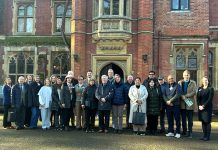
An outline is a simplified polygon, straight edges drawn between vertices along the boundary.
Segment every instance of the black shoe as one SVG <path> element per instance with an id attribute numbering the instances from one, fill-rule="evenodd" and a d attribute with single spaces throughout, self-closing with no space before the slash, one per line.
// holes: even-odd
<path id="1" fill-rule="evenodd" d="M 165 134 L 165 129 L 162 129 L 158 132 L 161 134 Z"/>
<path id="2" fill-rule="evenodd" d="M 187 132 L 183 131 L 182 134 L 183 136 L 187 136 Z"/>
<path id="3" fill-rule="evenodd" d="M 16 130 L 21 130 L 21 127 L 16 127 Z"/>

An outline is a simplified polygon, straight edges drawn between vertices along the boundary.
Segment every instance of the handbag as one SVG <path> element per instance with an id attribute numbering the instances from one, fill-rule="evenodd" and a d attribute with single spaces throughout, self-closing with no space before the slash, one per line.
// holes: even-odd
<path id="1" fill-rule="evenodd" d="M 9 111 L 8 114 L 7 121 L 10 122 L 15 122 L 16 120 L 16 113 L 13 111 Z"/>
<path id="2" fill-rule="evenodd" d="M 144 125 L 145 123 L 145 113 L 142 112 L 142 108 L 140 113 L 139 108 L 140 107 L 142 106 L 138 106 L 137 111 L 135 112 L 133 112 L 133 117 L 132 124 L 137 125 Z"/>
<path id="3" fill-rule="evenodd" d="M 190 107 L 194 104 L 193 103 L 192 100 L 188 98 L 186 100 L 185 98 L 185 102 L 189 108 Z"/>

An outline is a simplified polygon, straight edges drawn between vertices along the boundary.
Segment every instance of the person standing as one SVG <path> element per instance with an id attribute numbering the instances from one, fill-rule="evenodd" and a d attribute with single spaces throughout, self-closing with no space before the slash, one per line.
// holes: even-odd
<path id="1" fill-rule="evenodd" d="M 150 135 L 155 135 L 157 134 L 158 118 L 158 117 L 160 113 L 160 107 L 162 95 L 162 93 L 160 89 L 156 84 L 153 78 L 148 81 L 148 85 L 147 92 L 148 90 L 147 107 L 147 119 L 148 117 L 147 129 Z"/>
<path id="2" fill-rule="evenodd" d="M 4 129 L 14 128 L 11 126 L 11 122 L 8 122 L 8 112 L 11 107 L 11 96 L 12 82 L 10 77 L 7 77 L 5 81 L 5 83 L 3 87 L 3 104 L 4 110 L 3 121 L 3 125 Z"/>
<path id="3" fill-rule="evenodd" d="M 160 115 L 160 133 L 165 133 L 165 120 L 166 108 L 166 104 L 163 98 L 163 96 L 162 94 L 161 100 Z M 161 89 L 161 93 L 163 94 L 165 90 L 166 86 L 167 88 L 167 84 L 164 80 L 164 77 L 163 76 L 159 76 L 158 79 L 159 85 Z"/>
<path id="4" fill-rule="evenodd" d="M 26 127 L 30 127 L 31 118 L 32 114 L 31 107 L 29 104 L 26 108 L 25 117 L 25 125 Z M 33 81 L 33 76 L 31 75 L 27 75 L 26 82 L 26 83 L 29 87 L 32 83 Z M 28 96 L 28 101 L 31 101 L 31 98 L 30 100 Z"/>
<path id="5" fill-rule="evenodd" d="M 134 133 L 140 135 L 144 135 L 146 127 L 147 121 L 147 117 L 146 112 L 147 104 L 146 99 L 147 101 L 148 94 L 147 90 L 145 86 L 141 84 L 141 78 L 137 77 L 135 80 L 135 85 L 131 86 L 129 91 L 130 103 L 130 108 L 129 123 L 133 123 L 133 113 L 137 111 L 138 107 L 140 107 L 141 112 L 145 113 L 145 124 L 143 125 L 137 125 L 133 124 L 133 129 Z"/>
<path id="6" fill-rule="evenodd" d="M 85 126 L 87 134 L 89 132 L 94 132 L 95 120 L 95 116 L 97 111 L 98 105 L 98 100 L 95 96 L 95 92 L 97 88 L 97 87 L 95 83 L 95 79 L 91 78 L 89 81 L 89 84 L 85 89 L 83 93 L 83 95 L 82 108 L 85 109 Z"/>
<path id="7" fill-rule="evenodd" d="M 168 137 L 172 137 L 179 138 L 181 137 L 180 130 L 181 125 L 180 122 L 180 103 L 181 89 L 180 85 L 175 82 L 173 77 L 174 76 L 170 75 L 168 77 L 168 82 L 167 87 L 164 92 L 163 95 L 163 97 L 165 101 L 167 106 L 166 109 L 168 121 L 168 133 L 165 135 Z M 176 125 L 176 135 L 174 135 L 174 119 L 175 117 Z"/>
<path id="8" fill-rule="evenodd" d="M 82 128 L 84 128 L 85 124 L 85 114 L 84 110 L 81 106 L 82 104 L 83 94 L 84 90 L 87 85 L 84 84 L 84 78 L 81 74 L 78 78 L 79 83 L 75 85 L 76 99 L 75 108 L 76 124 L 76 129 L 79 130 Z"/>
<path id="9" fill-rule="evenodd" d="M 158 81 L 155 75 L 155 71 L 152 70 L 150 71 L 149 72 L 148 78 L 144 80 L 143 84 L 146 88 L 150 85 L 148 85 L 148 81 L 151 79 L 155 79 L 154 80 L 156 84 L 157 85 L 158 85 Z"/>
<path id="10" fill-rule="evenodd" d="M 39 96 L 39 104 L 40 104 L 39 108 L 41 111 L 42 124 L 42 128 L 43 130 L 47 130 L 50 129 L 51 124 L 50 120 L 51 114 L 51 110 L 52 96 L 52 92 L 51 83 L 49 79 L 47 78 L 46 77 L 44 84 L 44 86 L 40 89 L 38 94 Z"/>
<path id="11" fill-rule="evenodd" d="M 21 75 L 18 79 L 18 83 L 12 88 L 12 100 L 14 107 L 15 105 L 16 119 L 15 123 L 16 125 L 16 130 L 24 129 L 25 117 L 26 108 L 28 105 L 28 86 L 25 82 L 25 78 L 22 76 Z"/>
<path id="12" fill-rule="evenodd" d="M 182 135 L 186 135 L 187 137 L 192 138 L 192 134 L 193 120 L 193 115 L 195 100 L 196 92 L 197 88 L 196 86 L 196 82 L 192 80 L 190 80 L 190 72 L 187 70 L 186 69 L 183 73 L 183 80 L 181 80 L 177 83 L 181 86 L 182 90 L 182 92 L 180 104 L 181 106 L 180 111 L 182 119 L 182 126 L 183 130 Z M 186 100 L 191 101 L 192 105 L 187 105 Z M 188 120 L 188 134 L 186 133 L 187 131 L 187 125 L 186 116 Z"/>
<path id="13" fill-rule="evenodd" d="M 66 77 L 66 81 L 63 85 L 61 91 L 62 95 L 61 93 L 61 98 L 63 110 L 63 127 L 65 131 L 68 131 L 69 129 L 69 123 L 70 119 L 71 111 L 74 111 L 76 98 L 75 87 L 74 87 L 72 82 L 73 76 L 71 75 L 67 75 Z"/>
<path id="14" fill-rule="evenodd" d="M 111 85 L 112 84 L 114 83 L 114 73 L 113 69 L 108 69 L 108 83 L 109 81 Z"/>
<path id="15" fill-rule="evenodd" d="M 87 87 L 89 84 L 89 80 L 93 78 L 93 75 L 92 70 L 88 70 L 86 77 L 85 81 L 84 79 L 84 85 L 85 83 Z"/>
<path id="16" fill-rule="evenodd" d="M 103 83 L 99 84 L 99 85 L 96 91 L 95 95 L 98 100 L 98 104 L 99 118 L 99 131 L 97 132 L 101 133 L 103 132 L 108 133 L 109 124 L 110 116 L 111 107 L 112 107 L 111 103 L 114 93 L 111 83 L 108 80 L 108 76 L 104 75 L 101 76 L 101 82 Z"/>
<path id="17" fill-rule="evenodd" d="M 41 88 L 43 85 L 40 80 L 40 76 L 38 75 L 35 76 L 35 81 L 34 81 L 30 84 L 29 89 L 30 93 L 29 91 L 28 105 L 31 109 L 31 115 L 30 128 L 34 129 L 37 128 L 37 125 L 40 112 L 39 107 L 39 98 L 38 93 Z"/>
<path id="18" fill-rule="evenodd" d="M 130 87 L 133 85 L 134 85 L 134 79 L 132 75 L 130 75 L 127 77 L 127 81 L 125 83 L 125 87 L 126 93 L 125 91 L 126 97 L 126 128 L 129 129 L 131 128 L 131 123 L 130 125 L 129 120 L 130 106 L 130 99 L 128 95 Z"/>
<path id="19" fill-rule="evenodd" d="M 114 123 L 114 132 L 117 133 L 121 134 L 122 133 L 123 123 L 123 111 L 126 107 L 127 94 L 125 93 L 126 91 L 124 83 L 121 80 L 121 79 L 120 75 L 116 74 L 115 75 L 115 81 L 113 85 L 114 95 L 112 101 L 112 116 Z"/>
<path id="20" fill-rule="evenodd" d="M 63 126 L 62 117 L 62 110 L 61 97 L 61 93 L 62 81 L 60 77 L 57 77 L 56 83 L 52 85 L 52 102 L 51 109 L 54 113 L 54 125 L 56 130 L 62 130 L 62 124 Z"/>
<path id="21" fill-rule="evenodd" d="M 57 76 L 55 75 L 51 75 L 50 79 L 51 83 L 51 85 L 52 87 L 55 83 L 56 85 L 57 80 Z M 51 110 L 51 115 L 50 119 L 51 123 L 51 127 L 52 127 L 56 126 L 54 124 L 54 117 L 55 111 L 53 110 Z M 52 99 L 52 101 L 53 101 L 53 100 Z"/>
<path id="22" fill-rule="evenodd" d="M 212 113 L 213 105 L 212 103 L 214 95 L 214 90 L 211 86 L 210 88 L 209 85 L 208 78 L 207 77 L 203 77 L 201 83 L 202 81 L 202 83 L 201 87 L 198 88 L 197 97 L 198 112 L 199 120 L 202 123 L 203 137 L 200 139 L 204 141 L 209 141 L 210 139 L 211 129 Z"/>

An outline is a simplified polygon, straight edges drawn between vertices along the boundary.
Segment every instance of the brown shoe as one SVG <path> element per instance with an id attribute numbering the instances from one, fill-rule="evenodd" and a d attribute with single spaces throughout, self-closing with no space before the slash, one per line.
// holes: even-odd
<path id="1" fill-rule="evenodd" d="M 100 129 L 98 132 L 99 133 L 103 133 L 103 130 Z"/>
<path id="2" fill-rule="evenodd" d="M 106 130 L 103 132 L 107 133 L 110 131 Z"/>

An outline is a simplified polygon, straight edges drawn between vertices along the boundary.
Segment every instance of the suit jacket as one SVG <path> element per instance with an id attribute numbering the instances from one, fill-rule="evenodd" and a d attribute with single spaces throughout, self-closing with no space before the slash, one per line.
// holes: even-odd
<path id="1" fill-rule="evenodd" d="M 21 95 L 22 97 L 22 92 L 19 84 L 17 84 L 13 87 L 12 92 L 12 101 L 14 106 L 15 104 L 15 107 L 20 107 L 22 105 L 26 106 L 27 108 L 28 104 L 28 96 L 29 88 L 28 84 L 24 83 L 23 86 L 24 90 L 23 88 L 24 92 L 24 98 L 22 102 Z"/>
<path id="2" fill-rule="evenodd" d="M 52 86 L 52 104 L 51 109 L 54 110 L 58 111 L 59 108 L 61 104 L 61 99 L 59 97 L 58 90 L 58 86 L 59 85 L 55 84 L 53 85 Z"/>

